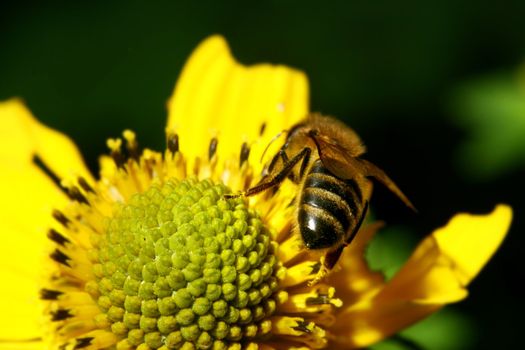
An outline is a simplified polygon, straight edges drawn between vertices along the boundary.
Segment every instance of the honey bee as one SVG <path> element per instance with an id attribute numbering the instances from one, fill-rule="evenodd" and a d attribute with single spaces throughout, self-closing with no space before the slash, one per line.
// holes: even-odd
<path id="1" fill-rule="evenodd" d="M 295 125 L 287 131 L 284 144 L 270 162 L 260 183 L 238 195 L 251 196 L 275 187 L 288 178 L 297 184 L 300 189 L 297 197 L 296 224 L 306 249 L 320 252 L 322 266 L 310 284 L 316 284 L 334 267 L 346 246 L 350 244 L 356 235 L 366 215 L 372 188 L 370 177 L 381 183 L 402 200 L 407 206 L 415 211 L 414 206 L 384 171 L 368 161 L 360 158 L 365 152 L 365 148 L 357 134 L 343 123 L 333 118 L 312 113 L 303 121 Z"/>

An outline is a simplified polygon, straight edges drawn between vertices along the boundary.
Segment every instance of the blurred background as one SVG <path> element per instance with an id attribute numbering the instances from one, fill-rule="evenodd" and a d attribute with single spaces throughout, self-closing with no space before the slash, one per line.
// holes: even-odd
<path id="1" fill-rule="evenodd" d="M 286 1 L 245 2 L 185 1 L 95 1 L 85 2 L 35 1 L 3 2 L 0 6 L 0 99 L 21 96 L 39 119 L 75 139 L 92 170 L 97 171 L 97 156 L 106 151 L 105 139 L 119 135 L 124 128 L 136 130 L 142 145 L 158 149 L 164 148 L 165 103 L 186 58 L 201 40 L 214 32 L 226 36 L 236 57 L 244 63 L 266 62 L 283 63 L 306 71 L 311 82 L 311 109 L 339 117 L 357 130 L 369 147 L 367 158 L 384 168 L 418 207 L 419 214 L 410 213 L 395 197 L 378 186 L 373 202 L 376 217 L 385 220 L 390 227 L 379 235 L 367 252 L 372 265 L 391 275 L 421 238 L 446 222 L 457 211 L 487 213 L 499 202 L 510 203 L 516 212 L 512 228 L 501 249 L 470 287 L 470 297 L 404 332 L 402 336 L 377 345 L 374 349 L 475 349 L 514 348 L 522 342 L 523 314 L 524 247 L 525 103 L 525 1 L 480 2 L 472 0 L 410 1 L 332 1 L 328 2 Z"/>

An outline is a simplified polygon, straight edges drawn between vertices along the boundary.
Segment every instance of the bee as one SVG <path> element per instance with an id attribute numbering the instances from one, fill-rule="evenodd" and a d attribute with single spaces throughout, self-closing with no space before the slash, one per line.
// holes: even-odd
<path id="1" fill-rule="evenodd" d="M 360 158 L 365 152 L 365 148 L 357 134 L 343 123 L 333 118 L 312 113 L 303 121 L 295 125 L 286 132 L 285 142 L 270 162 L 261 181 L 256 185 L 237 195 L 251 196 L 276 187 L 288 178 L 298 185 L 300 189 L 296 198 L 296 225 L 307 250 L 320 252 L 322 266 L 310 284 L 316 284 L 335 266 L 345 247 L 349 245 L 356 235 L 367 213 L 372 187 L 371 178 L 383 184 L 411 209 L 415 210 L 414 206 L 385 172 L 370 162 Z"/>

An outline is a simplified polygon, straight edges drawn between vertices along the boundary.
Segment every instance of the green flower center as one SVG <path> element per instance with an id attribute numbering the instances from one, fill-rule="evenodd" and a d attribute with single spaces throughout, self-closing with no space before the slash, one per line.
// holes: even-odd
<path id="1" fill-rule="evenodd" d="M 170 180 L 163 184 L 153 185 L 146 191 L 135 195 L 125 204 L 121 205 L 108 223 L 106 233 L 90 253 L 95 259 L 94 272 L 97 279 L 97 293 L 92 293 L 104 314 L 94 321 L 108 328 L 121 339 L 117 347 L 204 349 L 224 349 L 239 346 L 241 338 L 245 341 L 269 332 L 272 325 L 268 318 L 274 311 L 276 303 L 272 296 L 277 287 L 275 275 L 277 261 L 274 254 L 269 233 L 253 210 L 248 208 L 242 199 L 224 199 L 223 194 L 229 192 L 228 187 L 205 180 L 186 179 L 182 181 Z"/>

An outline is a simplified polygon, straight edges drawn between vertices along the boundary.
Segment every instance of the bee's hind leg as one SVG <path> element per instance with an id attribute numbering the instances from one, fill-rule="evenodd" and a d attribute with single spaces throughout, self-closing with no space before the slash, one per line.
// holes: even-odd
<path id="1" fill-rule="evenodd" d="M 328 252 L 320 258 L 321 266 L 319 270 L 311 281 L 309 281 L 308 286 L 312 286 L 317 284 L 332 270 L 339 259 L 345 247 L 345 244 L 341 244 L 334 250 Z"/>

